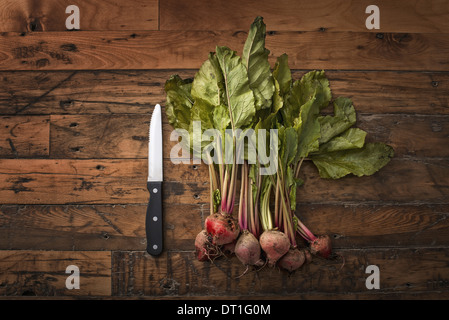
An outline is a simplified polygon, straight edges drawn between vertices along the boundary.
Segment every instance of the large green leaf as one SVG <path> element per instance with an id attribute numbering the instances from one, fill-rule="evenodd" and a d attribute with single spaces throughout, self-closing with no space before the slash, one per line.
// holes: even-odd
<path id="1" fill-rule="evenodd" d="M 319 173 L 322 178 L 327 178 L 338 179 L 352 173 L 357 176 L 372 175 L 388 163 L 394 154 L 393 148 L 391 146 L 381 143 L 368 143 L 363 148 L 338 151 L 315 155 L 311 156 L 312 161 L 318 169 Z"/>
<path id="2" fill-rule="evenodd" d="M 318 120 L 319 110 L 319 105 L 314 97 L 302 105 L 300 110 L 300 114 L 298 118 L 294 119 L 294 127 L 298 133 L 298 147 L 296 157 L 296 161 L 298 161 L 302 158 L 307 157 L 310 152 L 317 151 L 319 147 L 320 129 L 320 125 Z"/>
<path id="3" fill-rule="evenodd" d="M 224 103 L 224 88 L 223 77 L 217 58 L 215 54 L 211 53 L 206 61 L 202 65 L 199 70 L 196 74 L 193 81 L 191 90 L 191 94 L 194 100 L 200 99 L 202 100 L 211 106 L 217 106 Z"/>
<path id="4" fill-rule="evenodd" d="M 213 117 L 214 128 L 218 129 L 219 131 L 223 133 L 228 127 L 230 123 L 230 118 L 228 108 L 224 105 L 220 105 L 216 107 L 215 107 L 213 111 L 212 117 Z"/>
<path id="5" fill-rule="evenodd" d="M 300 99 L 302 99 L 302 103 L 304 103 L 315 95 L 316 102 L 319 106 L 320 110 L 328 106 L 331 99 L 332 98 L 328 80 L 325 75 L 325 72 L 323 71 L 314 70 L 307 73 L 301 78 L 300 82 L 301 92 Z"/>
<path id="6" fill-rule="evenodd" d="M 283 162 L 284 166 L 284 168 L 290 165 L 294 160 L 296 156 L 298 147 L 298 137 L 297 132 L 294 127 L 289 127 L 285 129 L 285 133 L 284 137 L 282 150 L 281 154 L 283 158 L 281 161 Z"/>
<path id="7" fill-rule="evenodd" d="M 191 112 L 194 102 L 191 95 L 192 79 L 183 80 L 177 75 L 172 75 L 166 82 L 164 88 L 166 92 L 166 112 L 169 123 L 176 129 L 178 136 L 178 140 L 183 148 L 193 154 L 197 154 L 193 147 L 192 121 L 192 116 Z"/>
<path id="8" fill-rule="evenodd" d="M 269 51 L 265 47 L 266 28 L 262 17 L 257 17 L 251 26 L 243 50 L 242 61 L 247 70 L 250 88 L 253 90 L 255 99 L 255 106 L 257 110 L 271 107 L 271 103 L 274 90 L 274 84 L 268 59 Z"/>
<path id="9" fill-rule="evenodd" d="M 331 92 L 329 87 L 329 83 L 323 71 L 315 71 L 317 70 L 306 73 L 300 80 L 296 80 L 293 84 L 289 93 L 284 100 L 284 106 L 281 110 L 284 122 L 287 126 L 293 126 L 295 119 L 298 118 L 301 107 L 312 99 L 315 99 L 314 109 L 317 108 L 318 112 L 329 104 L 331 97 Z"/>
<path id="10" fill-rule="evenodd" d="M 282 117 L 282 123 L 286 126 L 294 126 L 294 121 L 299 115 L 300 108 L 303 103 L 301 97 L 301 90 L 300 83 L 297 79 L 293 84 L 289 92 L 283 99 L 283 107 L 279 110 Z"/>
<path id="11" fill-rule="evenodd" d="M 339 97 L 334 100 L 334 116 L 327 115 L 319 117 L 319 121 L 321 126 L 321 133 L 320 144 L 326 143 L 335 136 L 336 136 L 343 132 L 352 126 L 356 123 L 356 113 L 351 100 L 348 98 L 343 97 Z"/>
<path id="12" fill-rule="evenodd" d="M 319 147 L 318 153 L 326 153 L 331 152 L 351 149 L 362 148 L 365 142 L 366 132 L 360 129 L 356 128 L 349 128 L 344 132 L 340 135 L 333 138 L 329 141 Z"/>
<path id="13" fill-rule="evenodd" d="M 236 53 L 236 52 L 226 47 L 217 46 L 216 53 L 218 61 L 222 70 L 225 87 L 226 105 L 228 106 L 230 114 L 230 118 L 233 129 L 243 127 L 251 123 L 256 111 L 253 91 L 250 89 L 247 71 L 242 62 L 240 57 Z"/>
<path id="14" fill-rule="evenodd" d="M 284 97 L 290 92 L 291 86 L 292 81 L 291 72 L 288 66 L 288 57 L 285 53 L 278 58 L 276 62 L 273 70 L 273 74 L 275 89 L 273 96 L 273 112 L 276 112 L 283 107 L 284 101 Z"/>
<path id="15" fill-rule="evenodd" d="M 215 128 L 214 122 L 214 118 L 213 116 L 215 107 L 206 101 L 202 99 L 197 98 L 194 103 L 191 109 L 191 117 L 192 121 L 201 121 L 201 131 L 204 132 L 205 130 Z"/>
<path id="16" fill-rule="evenodd" d="M 288 57 L 285 53 L 278 57 L 273 70 L 273 76 L 277 81 L 279 85 L 279 92 L 282 97 L 286 95 L 290 90 L 292 82 L 292 77 L 290 69 L 288 66 Z"/>
<path id="17" fill-rule="evenodd" d="M 169 123 L 176 129 L 182 129 L 189 130 L 191 119 L 191 109 L 194 102 L 190 93 L 192 85 L 192 80 L 190 79 L 183 80 L 177 75 L 172 75 L 166 82 L 164 87 L 166 94 L 166 112 Z"/>

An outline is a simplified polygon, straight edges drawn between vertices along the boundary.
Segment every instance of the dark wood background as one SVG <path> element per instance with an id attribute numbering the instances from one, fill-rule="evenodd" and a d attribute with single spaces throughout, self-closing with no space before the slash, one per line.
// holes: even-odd
<path id="1" fill-rule="evenodd" d="M 381 14 L 381 30 L 367 30 L 365 9 L 372 1 L 339 0 L 305 1 L 131 0 L 123 1 L 95 0 L 61 1 L 1 0 L 0 8 L 0 296 L 174 298 L 363 299 L 449 299 L 449 21 L 449 1 L 377 1 Z M 250 24 L 257 15 L 263 16 L 268 30 L 267 41 L 271 62 L 282 53 L 287 52 L 295 80 L 308 70 L 325 69 L 334 96 L 351 97 L 358 113 L 359 125 L 372 141 L 383 141 L 394 146 L 396 156 L 382 171 L 370 177 L 359 178 L 349 177 L 336 181 L 319 180 L 316 170 L 307 162 L 304 167 L 305 186 L 298 191 L 299 214 L 315 233 L 329 233 L 333 239 L 335 251 L 346 258 L 342 269 L 340 260 L 325 261 L 319 258 L 291 276 L 273 268 L 241 275 L 245 269 L 235 258 L 218 260 L 215 265 L 195 261 L 193 242 L 208 212 L 208 177 L 205 165 L 174 165 L 169 158 L 171 129 L 164 116 L 164 172 L 166 183 L 164 192 L 165 252 L 155 259 L 146 253 L 144 222 L 148 195 L 146 188 L 147 164 L 147 133 L 153 105 L 165 102 L 163 86 L 170 75 L 192 76 L 216 45 L 226 45 L 241 52 Z M 66 6 L 76 4 L 80 7 L 81 31 L 65 30 Z M 67 290 L 65 285 L 67 265 L 78 265 L 81 275 L 80 290 Z M 368 290 L 365 285 L 367 266 L 374 264 L 380 268 L 380 290 Z"/>

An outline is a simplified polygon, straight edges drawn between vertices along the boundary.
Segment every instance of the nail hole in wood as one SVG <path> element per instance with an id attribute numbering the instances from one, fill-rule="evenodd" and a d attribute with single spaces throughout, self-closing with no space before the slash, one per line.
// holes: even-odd
<path id="1" fill-rule="evenodd" d="M 381 39 L 385 38 L 384 37 L 384 34 L 382 33 L 377 33 L 376 36 L 376 38 Z"/>
<path id="2" fill-rule="evenodd" d="M 69 149 L 73 152 L 82 152 L 80 151 L 84 148 L 82 147 L 73 147 Z"/>

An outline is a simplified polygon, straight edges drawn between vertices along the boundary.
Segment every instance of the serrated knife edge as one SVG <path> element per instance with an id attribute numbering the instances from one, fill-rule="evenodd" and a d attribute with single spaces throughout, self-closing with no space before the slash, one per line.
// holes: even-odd
<path id="1" fill-rule="evenodd" d="M 161 112 L 161 108 L 158 103 L 154 108 L 152 116 L 150 121 L 148 143 L 148 176 L 147 181 L 163 181 L 162 146 L 162 129 Z"/>

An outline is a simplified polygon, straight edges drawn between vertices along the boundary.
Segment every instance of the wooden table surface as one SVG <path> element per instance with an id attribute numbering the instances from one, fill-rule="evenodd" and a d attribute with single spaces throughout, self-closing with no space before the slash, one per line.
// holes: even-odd
<path id="1" fill-rule="evenodd" d="M 77 298 L 152 298 L 362 299 L 449 299 L 449 80 L 449 1 L 377 1 L 380 11 L 380 30 L 368 30 L 365 25 L 367 7 L 372 1 L 324 0 L 320 1 L 262 0 L 256 2 L 205 0 L 175 1 L 142 0 L 110 1 L 78 0 L 81 30 L 66 31 L 66 8 L 72 1 L 1 0 L 0 6 L 0 296 L 10 298 L 25 296 Z M 315 168 L 305 162 L 303 176 L 305 184 L 298 192 L 298 211 L 306 224 L 316 233 L 327 233 L 332 236 L 335 251 L 345 257 L 345 261 L 317 259 L 292 275 L 268 268 L 239 277 L 245 269 L 236 258 L 216 260 L 214 264 L 195 261 L 194 240 L 208 212 L 208 174 L 206 165 L 173 164 L 170 159 L 170 127 L 165 116 L 164 82 L 174 73 L 191 78 L 216 45 L 227 45 L 240 53 L 250 25 L 257 15 L 263 16 L 267 27 L 267 45 L 272 65 L 279 54 L 287 53 L 295 80 L 308 70 L 325 69 L 334 95 L 351 97 L 358 114 L 358 126 L 367 131 L 370 140 L 386 142 L 395 148 L 395 157 L 387 166 L 373 176 L 361 178 L 347 177 L 337 181 L 319 179 Z M 155 103 L 163 105 L 165 251 L 156 258 L 147 255 L 144 224 L 148 193 L 146 187 L 148 126 Z M 80 289 L 66 289 L 66 267 L 76 265 L 80 271 Z M 380 288 L 371 290 L 366 287 L 368 265 L 379 266 Z"/>

